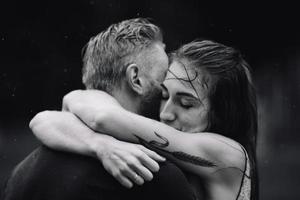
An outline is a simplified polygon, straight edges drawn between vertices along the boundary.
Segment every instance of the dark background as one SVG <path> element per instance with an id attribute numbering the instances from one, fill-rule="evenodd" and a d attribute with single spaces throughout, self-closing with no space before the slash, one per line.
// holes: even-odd
<path id="1" fill-rule="evenodd" d="M 265 200 L 288 199 L 300 199 L 300 195 L 298 191 L 300 187 L 300 162 L 298 157 L 300 152 L 299 118 L 300 80 L 300 52 L 299 23 L 300 15 L 295 5 L 273 3 L 268 5 L 240 3 L 236 4 L 203 3 L 207 1 L 128 1 L 106 0 L 101 1 L 91 0 L 75 0 L 73 1 L 11 1 L 11 3 L 1 3 L 0 44 L 0 167 L 0 186 L 2 186 L 11 169 L 39 144 L 28 128 L 29 121 L 37 112 L 48 109 L 60 109 L 62 96 L 73 89 L 83 88 L 81 81 L 81 49 L 90 37 L 98 33 L 111 24 L 126 19 L 136 17 L 149 17 L 163 29 L 168 51 L 176 48 L 181 44 L 188 42 L 196 38 L 208 38 L 240 49 L 253 69 L 253 74 L 257 89 L 259 106 L 259 125 L 258 154 L 260 181 L 260 197 Z"/>

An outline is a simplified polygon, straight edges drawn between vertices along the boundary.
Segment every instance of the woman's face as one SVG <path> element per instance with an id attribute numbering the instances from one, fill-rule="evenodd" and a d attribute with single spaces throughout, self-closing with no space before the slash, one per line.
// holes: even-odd
<path id="1" fill-rule="evenodd" d="M 160 110 L 160 120 L 164 123 L 177 129 L 186 132 L 199 132 L 203 131 L 207 128 L 208 122 L 208 113 L 210 106 L 207 96 L 208 93 L 209 77 L 207 74 L 197 72 L 190 67 L 187 68 L 186 62 L 182 61 L 174 61 L 170 66 L 170 67 L 165 80 L 162 85 L 163 89 L 162 100 Z"/>

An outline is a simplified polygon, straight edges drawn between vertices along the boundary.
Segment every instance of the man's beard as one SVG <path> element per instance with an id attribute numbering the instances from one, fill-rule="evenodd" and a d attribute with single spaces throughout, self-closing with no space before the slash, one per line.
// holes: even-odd
<path id="1" fill-rule="evenodd" d="M 139 110 L 139 114 L 145 117 L 150 118 L 155 120 L 159 120 L 160 109 L 160 105 L 162 94 L 161 89 L 158 87 L 154 85 L 153 84 L 150 90 L 149 88 L 149 90 L 142 98 Z"/>

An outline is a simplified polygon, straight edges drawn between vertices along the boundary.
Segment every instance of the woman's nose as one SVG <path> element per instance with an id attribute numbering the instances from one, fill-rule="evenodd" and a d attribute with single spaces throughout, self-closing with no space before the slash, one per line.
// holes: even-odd
<path id="1" fill-rule="evenodd" d="M 169 99 L 164 105 L 162 110 L 160 114 L 160 120 L 163 122 L 171 122 L 175 120 L 176 116 L 173 110 L 172 102 Z"/>

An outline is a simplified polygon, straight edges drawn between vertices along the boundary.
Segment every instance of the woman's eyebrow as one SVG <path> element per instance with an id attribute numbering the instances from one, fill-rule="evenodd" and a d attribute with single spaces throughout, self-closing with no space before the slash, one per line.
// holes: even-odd
<path id="1" fill-rule="evenodd" d="M 190 97 L 196 100 L 199 100 L 199 98 L 194 95 L 190 93 L 184 92 L 177 92 L 176 95 L 179 96 L 185 96 Z"/>

